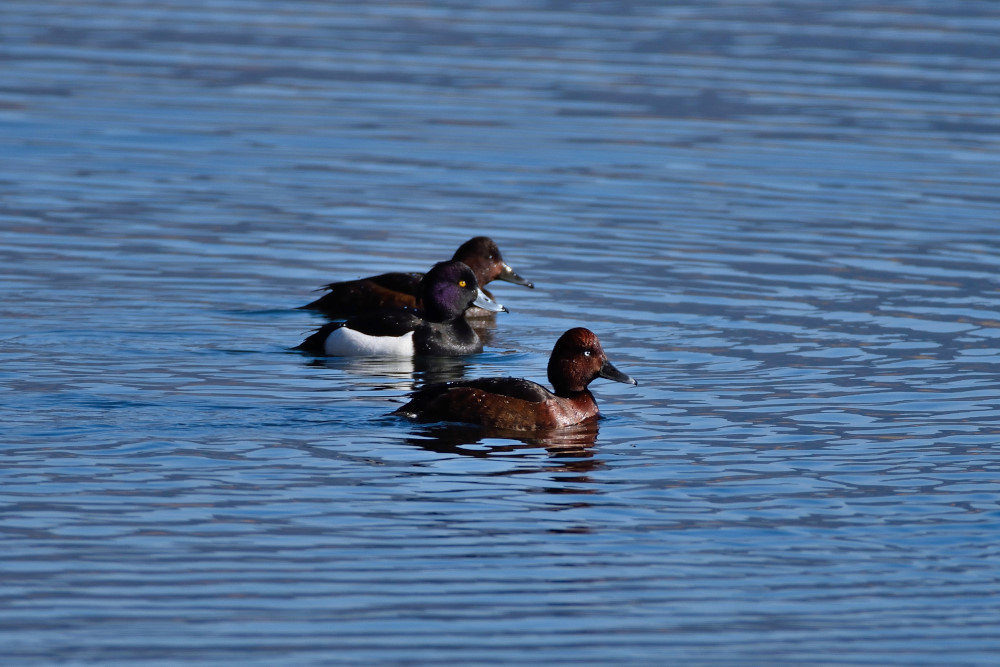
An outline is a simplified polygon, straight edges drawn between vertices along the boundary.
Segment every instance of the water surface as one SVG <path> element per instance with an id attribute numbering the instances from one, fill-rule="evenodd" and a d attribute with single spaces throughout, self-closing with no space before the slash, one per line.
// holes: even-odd
<path id="1" fill-rule="evenodd" d="M 0 650 L 9 664 L 703 664 L 988 665 L 1000 655 L 1000 555 L 998 363 L 1000 359 L 1000 116 L 1000 11 L 987 3 L 750 2 L 450 3 L 85 2 L 8 0 L 0 11 L 0 424 L 0 532 Z M 423 270 L 478 233 L 491 235 L 535 291 L 499 283 L 493 293 L 512 310 L 488 326 L 486 352 L 437 367 L 371 360 L 312 360 L 287 350 L 323 320 L 296 308 L 321 284 L 394 269 Z M 604 417 L 597 425 L 539 438 L 401 421 L 389 415 L 415 385 L 441 377 L 512 375 L 543 381 L 548 354 L 559 333 L 582 324 L 598 333 L 612 361 L 641 384 L 594 383 Z"/>

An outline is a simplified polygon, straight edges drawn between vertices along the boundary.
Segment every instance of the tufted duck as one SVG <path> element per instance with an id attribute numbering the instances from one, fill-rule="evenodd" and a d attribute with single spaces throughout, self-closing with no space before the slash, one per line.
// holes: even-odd
<path id="1" fill-rule="evenodd" d="M 462 262 L 450 261 L 436 264 L 421 281 L 422 309 L 399 308 L 353 317 L 344 322 L 336 322 L 325 325 L 311 335 L 295 349 L 318 355 L 337 356 L 379 356 L 458 355 L 475 353 L 482 350 L 482 342 L 463 316 L 464 312 L 474 305 L 493 312 L 506 312 L 507 309 L 486 296 L 478 287 L 474 272 Z"/>

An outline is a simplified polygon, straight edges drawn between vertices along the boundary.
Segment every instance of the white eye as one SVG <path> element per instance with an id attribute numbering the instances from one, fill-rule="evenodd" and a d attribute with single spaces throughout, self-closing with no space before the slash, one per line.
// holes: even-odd
<path id="1" fill-rule="evenodd" d="M 587 350 L 585 351 L 584 352 L 584 356 L 588 357 L 592 356 L 592 355 L 591 351 Z"/>

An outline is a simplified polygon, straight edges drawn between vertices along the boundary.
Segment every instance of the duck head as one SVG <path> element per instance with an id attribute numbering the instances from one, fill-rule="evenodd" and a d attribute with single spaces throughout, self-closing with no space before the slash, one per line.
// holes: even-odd
<path id="1" fill-rule="evenodd" d="M 506 308 L 488 297 L 479 287 L 475 274 L 470 267 L 459 261 L 448 261 L 436 264 L 426 273 L 421 282 L 421 296 L 424 309 L 430 319 L 438 321 L 446 321 L 458 318 L 469 308 L 474 305 L 493 312 L 508 312 Z"/>
<path id="2" fill-rule="evenodd" d="M 470 267 L 475 273 L 480 286 L 484 286 L 494 280 L 501 280 L 528 287 L 533 288 L 533 283 L 518 275 L 504 260 L 496 243 L 490 237 L 474 237 L 460 246 L 456 251 L 453 257 L 453 261 L 461 261 Z"/>
<path id="3" fill-rule="evenodd" d="M 564 396 L 584 391 L 594 379 L 601 377 L 615 381 L 636 385 L 636 381 L 613 366 L 608 359 L 596 334 L 585 328 L 574 328 L 567 331 L 557 340 L 550 358 L 547 371 L 548 377 L 557 395 Z"/>

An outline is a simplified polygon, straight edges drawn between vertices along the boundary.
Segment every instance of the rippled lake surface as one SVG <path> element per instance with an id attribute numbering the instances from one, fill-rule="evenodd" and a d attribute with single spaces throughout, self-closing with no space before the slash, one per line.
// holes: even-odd
<path id="1" fill-rule="evenodd" d="M 990 665 L 1000 660 L 1000 188 L 1000 5 L 982 2 L 532 2 L 341 3 L 204 0 L 94 2 L 5 0 L 0 11 L 0 537 L 0 651 L 4 664 L 697 664 Z M 479 233 L 490 235 L 535 290 L 499 283 L 492 291 L 511 311 L 488 326 L 486 351 L 438 369 L 374 360 L 313 360 L 290 351 L 322 318 L 297 309 L 323 283 L 392 270 L 424 270 Z M 612 361 L 640 385 L 593 384 L 604 417 L 597 426 L 537 439 L 408 422 L 389 416 L 411 390 L 441 371 L 454 376 L 514 375 L 544 381 L 548 352 L 564 329 L 582 325 L 597 331 Z"/>

